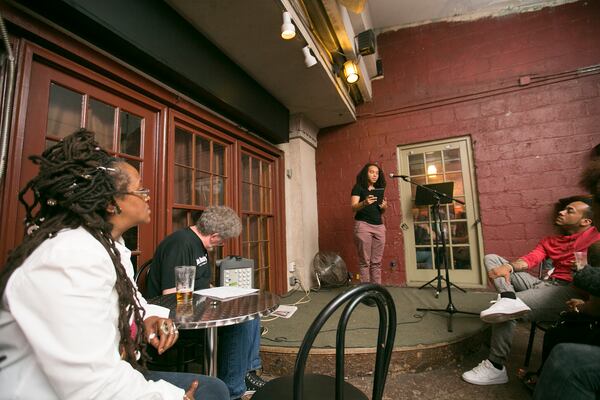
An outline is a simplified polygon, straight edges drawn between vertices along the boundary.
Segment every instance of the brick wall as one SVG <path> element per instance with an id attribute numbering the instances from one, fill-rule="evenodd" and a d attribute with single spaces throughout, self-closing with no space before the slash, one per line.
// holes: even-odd
<path id="1" fill-rule="evenodd" d="M 592 147 L 600 142 L 600 73 L 581 76 L 567 72 L 600 63 L 600 1 L 576 3 L 529 13 L 468 22 L 431 24 L 382 34 L 378 37 L 379 52 L 383 61 L 385 78 L 373 82 L 374 101 L 358 108 L 358 122 L 319 133 L 317 155 L 317 178 L 320 249 L 338 251 L 353 272 L 357 272 L 357 257 L 353 242 L 350 191 L 359 170 L 367 161 L 379 162 L 387 173 L 397 171 L 396 148 L 401 145 L 467 135 L 472 137 L 485 252 L 499 253 L 509 258 L 520 256 L 535 245 L 540 238 L 552 232 L 551 218 L 553 203 L 559 198 L 583 192 L 576 183 Z M 391 207 L 386 215 L 387 243 L 384 258 L 384 283 L 398 286 L 405 282 L 404 251 L 397 183 L 388 181 L 390 190 L 386 191 Z M 531 84 L 519 86 L 520 77 L 531 77 Z M 398 261 L 398 268 L 389 267 L 392 260 Z"/>

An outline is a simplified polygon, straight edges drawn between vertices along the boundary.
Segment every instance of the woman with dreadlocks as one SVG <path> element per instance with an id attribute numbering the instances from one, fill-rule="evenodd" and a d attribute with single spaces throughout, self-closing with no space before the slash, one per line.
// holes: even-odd
<path id="1" fill-rule="evenodd" d="M 162 353 L 177 341 L 178 332 L 171 320 L 160 317 L 160 308 L 147 304 L 132 281 L 133 269 L 130 259 L 131 253 L 124 245 L 122 234 L 134 225 L 150 222 L 149 191 L 140 187 L 140 177 L 137 170 L 125 162 L 112 158 L 96 144 L 91 131 L 79 130 L 30 160 L 39 165 L 39 172 L 20 193 L 19 198 L 26 209 L 26 235 L 22 243 L 12 251 L 0 276 L 0 354 L 7 357 L 0 365 L 0 399 L 30 398 L 51 399 L 200 399 L 207 400 L 228 399 L 228 389 L 218 379 L 192 374 L 164 373 L 145 370 L 147 342 Z"/>

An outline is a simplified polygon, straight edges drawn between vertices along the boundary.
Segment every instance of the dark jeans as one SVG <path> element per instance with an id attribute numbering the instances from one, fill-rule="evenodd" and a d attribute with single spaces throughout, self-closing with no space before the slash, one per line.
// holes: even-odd
<path id="1" fill-rule="evenodd" d="M 246 391 L 245 377 L 247 372 L 261 368 L 260 352 L 260 319 L 257 318 L 252 320 L 239 324 L 222 327 L 218 328 L 218 342 L 217 373 L 218 377 L 224 381 L 228 387 L 232 399 L 241 397 Z"/>
<path id="2" fill-rule="evenodd" d="M 194 397 L 195 400 L 229 400 L 230 396 L 226 385 L 219 379 L 197 374 L 173 372 L 155 371 L 148 371 L 144 374 L 146 379 L 156 381 L 161 379 L 187 391 L 189 387 L 194 380 L 198 380 L 199 384 Z"/>
<path id="3" fill-rule="evenodd" d="M 598 399 L 597 393 L 600 389 L 600 347 L 582 344 L 563 343 L 557 345 L 552 351 L 546 362 L 534 393 L 534 400 L 555 400 L 566 399 L 589 400 Z"/>

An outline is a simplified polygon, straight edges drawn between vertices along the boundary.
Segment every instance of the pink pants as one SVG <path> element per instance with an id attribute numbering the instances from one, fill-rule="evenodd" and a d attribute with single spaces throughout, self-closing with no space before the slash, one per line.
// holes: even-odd
<path id="1" fill-rule="evenodd" d="M 359 259 L 360 275 L 362 283 L 369 282 L 381 284 L 381 265 L 385 243 L 385 236 L 386 230 L 385 225 L 373 225 L 363 221 L 355 221 L 354 230 L 355 240 L 357 247 Z"/>

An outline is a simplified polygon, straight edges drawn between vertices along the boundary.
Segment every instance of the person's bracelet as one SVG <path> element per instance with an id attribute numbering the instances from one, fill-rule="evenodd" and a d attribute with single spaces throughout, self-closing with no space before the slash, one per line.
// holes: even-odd
<path id="1" fill-rule="evenodd" d="M 515 268 L 513 264 L 509 262 L 508 264 L 507 262 L 508 267 L 509 265 L 511 269 L 510 273 L 514 273 L 515 272 Z"/>

